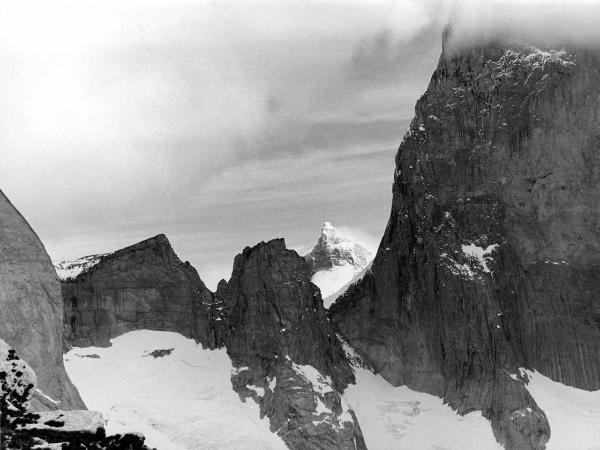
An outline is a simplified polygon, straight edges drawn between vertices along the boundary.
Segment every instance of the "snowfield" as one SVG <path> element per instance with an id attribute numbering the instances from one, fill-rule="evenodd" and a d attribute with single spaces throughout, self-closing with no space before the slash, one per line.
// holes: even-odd
<path id="1" fill-rule="evenodd" d="M 206 350 L 192 340 L 175 333 L 142 330 L 131 332 L 112 340 L 109 348 L 74 348 L 64 356 L 67 371 L 89 409 L 103 412 L 109 434 L 138 431 L 144 434 L 149 445 L 161 450 L 202 449 L 277 450 L 287 448 L 282 440 L 269 430 L 268 419 L 259 420 L 259 406 L 249 399 L 244 404 L 233 390 L 230 379 L 233 368 L 225 350 Z M 354 350 L 344 342 L 345 350 L 353 364 L 357 382 L 346 389 L 342 397 L 356 414 L 369 450 L 499 450 L 503 448 L 495 441 L 490 424 L 478 411 L 461 417 L 436 396 L 410 390 L 405 386 L 395 387 L 362 365 Z M 549 418 L 552 434 L 546 450 L 600 450 L 600 391 L 590 392 L 556 383 L 536 372 L 526 371 L 529 378 L 528 389 Z M 324 381 L 304 366 L 296 366 L 319 390 Z"/>
<path id="2" fill-rule="evenodd" d="M 74 348 L 63 357 L 67 371 L 89 409 L 102 412 L 107 422 L 107 434 L 137 431 L 143 433 L 149 445 L 160 450 L 206 449 L 264 450 L 287 448 L 281 439 L 269 430 L 268 419 L 260 420 L 258 405 L 249 399 L 244 404 L 233 390 L 230 379 L 233 368 L 225 350 L 206 350 L 192 340 L 175 333 L 142 330 L 131 332 L 111 340 L 112 346 L 108 348 Z"/>

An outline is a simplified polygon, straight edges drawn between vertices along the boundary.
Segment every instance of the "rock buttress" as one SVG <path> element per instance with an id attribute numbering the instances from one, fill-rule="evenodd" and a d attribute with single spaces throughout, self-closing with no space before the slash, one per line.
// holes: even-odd
<path id="1" fill-rule="evenodd" d="M 600 56 L 590 51 L 528 48 L 520 46 L 491 45 L 443 54 L 427 90 L 417 104 L 415 117 L 397 153 L 391 215 L 371 271 L 329 310 L 333 322 L 378 371 L 395 386 L 400 384 L 442 396 L 461 413 L 479 409 L 490 419 L 497 439 L 509 449 L 543 449 L 550 433 L 548 422 L 529 394 L 517 368 L 532 368 L 563 383 L 585 389 L 600 389 L 600 178 Z"/>
<path id="2" fill-rule="evenodd" d="M 283 239 L 278 239 L 246 249 L 235 258 L 232 276 L 228 282 L 221 281 L 215 295 L 215 303 L 221 310 L 222 316 L 215 319 L 222 324 L 219 333 L 236 369 L 232 377 L 233 386 L 243 399 L 250 397 L 259 403 L 262 415 L 269 416 L 272 430 L 277 432 L 291 449 L 346 449 L 365 448 L 359 426 L 354 414 L 339 394 L 354 378 L 340 342 L 334 333 L 327 317 L 318 288 L 310 282 L 310 270 L 306 261 L 295 252 L 286 248 Z"/>
<path id="3" fill-rule="evenodd" d="M 31 367 L 38 373 L 38 387 L 42 393 L 60 403 L 59 407 L 63 409 L 75 409 L 84 407 L 82 400 L 66 374 L 62 359 L 62 326 L 63 306 L 59 283 L 50 259 L 37 235 L 0 190 L 0 338 L 7 342 L 30 363 Z M 31 407 L 36 410 L 43 410 L 52 407 L 52 402 L 48 404 L 41 402 L 44 396 L 36 395 L 32 402 Z"/>

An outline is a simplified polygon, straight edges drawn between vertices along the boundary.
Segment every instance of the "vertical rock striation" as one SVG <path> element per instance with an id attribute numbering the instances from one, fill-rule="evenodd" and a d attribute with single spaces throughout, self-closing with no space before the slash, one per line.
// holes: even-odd
<path id="1" fill-rule="evenodd" d="M 77 346 L 109 346 L 110 339 L 132 330 L 145 329 L 176 332 L 199 341 L 205 346 L 214 348 L 215 342 L 211 318 L 212 293 L 207 289 L 192 266 L 178 258 L 165 235 L 161 234 L 131 246 L 106 255 L 100 255 L 86 262 L 82 271 L 73 278 L 62 280 L 62 293 L 65 304 L 64 318 L 66 339 L 69 344 Z"/>
<path id="2" fill-rule="evenodd" d="M 221 316 L 215 319 L 220 325 L 219 333 L 220 343 L 225 345 L 236 369 L 232 377 L 234 388 L 243 399 L 250 397 L 255 399 L 261 407 L 261 414 L 269 417 L 272 430 L 277 432 L 291 449 L 346 449 L 365 448 L 356 417 L 339 394 L 354 378 L 340 342 L 335 335 L 327 317 L 318 288 L 310 282 L 311 273 L 305 260 L 295 252 L 287 249 L 281 238 L 246 249 L 235 258 L 232 276 L 228 282 L 221 281 L 215 295 L 215 303 L 221 310 Z"/>
<path id="3" fill-rule="evenodd" d="M 62 409 L 84 408 L 83 402 L 65 372 L 62 359 L 62 329 L 63 305 L 60 293 L 60 285 L 49 258 L 39 238 L 26 221 L 0 190 L 0 339 L 4 340 L 26 359 L 38 375 L 39 391 L 31 403 L 32 409 L 46 409 L 52 407 L 54 401 L 44 402 L 48 397 L 59 402 Z"/>
<path id="4" fill-rule="evenodd" d="M 446 47 L 427 90 L 416 105 L 415 117 L 397 153 L 391 216 L 370 272 L 329 310 L 332 321 L 377 370 L 393 384 L 403 384 L 441 396 L 462 414 L 478 408 L 491 420 L 497 439 L 509 449 L 543 449 L 550 433 L 548 422 L 529 394 L 519 367 L 535 369 L 562 383 L 586 389 L 600 389 L 600 204 L 600 54 L 587 49 L 548 49 L 496 44 L 450 52 Z"/>

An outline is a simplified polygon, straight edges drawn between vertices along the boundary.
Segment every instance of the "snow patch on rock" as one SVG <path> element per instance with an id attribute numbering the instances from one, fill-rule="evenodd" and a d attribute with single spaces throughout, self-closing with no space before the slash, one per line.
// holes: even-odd
<path id="1" fill-rule="evenodd" d="M 486 247 L 481 247 L 472 243 L 470 244 L 461 246 L 462 252 L 470 258 L 475 259 L 484 272 L 489 273 L 491 272 L 487 264 L 486 258 L 490 258 L 490 254 L 498 247 L 498 244 L 493 244 Z"/>
<path id="2" fill-rule="evenodd" d="M 99 263 L 106 254 L 97 254 L 83 257 L 75 260 L 69 261 L 53 262 L 54 266 L 58 276 L 61 281 L 71 280 L 74 279 L 81 274 L 90 270 Z"/>
<path id="3" fill-rule="evenodd" d="M 311 384 L 315 392 L 317 392 L 322 395 L 326 393 L 334 390 L 332 386 L 332 381 L 330 377 L 321 374 L 317 369 L 310 365 L 300 365 L 292 362 L 292 366 L 295 372 L 297 373 L 309 383 Z"/>

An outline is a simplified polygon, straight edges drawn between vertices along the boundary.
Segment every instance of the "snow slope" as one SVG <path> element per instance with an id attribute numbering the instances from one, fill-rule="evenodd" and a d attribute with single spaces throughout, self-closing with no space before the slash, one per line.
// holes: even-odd
<path id="1" fill-rule="evenodd" d="M 326 308 L 328 308 L 343 294 L 353 285 L 362 279 L 365 275 L 370 269 L 372 265 L 372 260 L 364 269 L 359 272 L 355 272 L 354 276 L 347 282 L 331 294 L 323 298 L 324 303 Z"/>
<path id="2" fill-rule="evenodd" d="M 325 308 L 329 308 L 334 301 L 341 293 L 334 295 L 344 286 L 350 283 L 357 276 L 357 268 L 350 264 L 345 264 L 340 266 L 335 266 L 331 269 L 327 269 L 316 272 L 311 279 L 312 283 L 318 286 L 321 292 Z"/>
<path id="3" fill-rule="evenodd" d="M 368 450 L 502 450 L 502 446 L 496 441 L 489 421 L 482 416 L 480 412 L 474 412 L 464 416 L 459 415 L 447 405 L 439 397 L 411 390 L 405 386 L 394 387 L 382 377 L 372 372 L 362 361 L 351 346 L 342 341 L 347 355 L 352 364 L 356 379 L 356 384 L 348 386 L 343 396 L 357 416 Z"/>
<path id="4" fill-rule="evenodd" d="M 546 413 L 551 429 L 551 436 L 545 450 L 600 450 L 600 391 L 585 391 L 553 381 L 537 372 L 521 370 L 527 374 L 529 380 L 528 389 L 542 410 Z"/>
<path id="5" fill-rule="evenodd" d="M 343 396 L 355 413 L 361 427 L 368 450 L 375 450 L 503 450 L 495 440 L 490 423 L 477 411 L 461 417 L 439 398 L 435 396 L 410 390 L 406 386 L 394 387 L 382 377 L 365 368 L 355 368 L 356 384 L 348 387 Z"/>
<path id="6" fill-rule="evenodd" d="M 208 449 L 265 450 L 286 448 L 282 440 L 269 430 L 268 419 L 259 420 L 259 406 L 250 399 L 244 404 L 233 390 L 230 379 L 233 368 L 225 350 L 206 350 L 192 340 L 175 333 L 142 330 L 130 332 L 111 340 L 112 346 L 108 348 L 74 348 L 63 357 L 67 371 L 89 409 L 101 411 L 107 421 L 108 434 L 137 431 L 143 433 L 148 444 L 160 450 Z"/>

